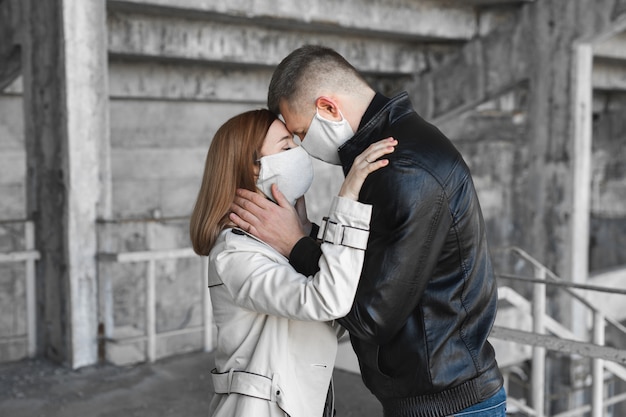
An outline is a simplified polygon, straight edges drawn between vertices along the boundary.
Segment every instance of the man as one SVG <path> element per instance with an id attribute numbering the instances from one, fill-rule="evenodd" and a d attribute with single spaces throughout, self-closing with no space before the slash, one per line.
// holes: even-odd
<path id="1" fill-rule="evenodd" d="M 374 91 L 351 65 L 332 49 L 318 46 L 304 46 L 292 52 L 276 68 L 269 87 L 268 107 L 283 116 L 288 129 L 302 140 L 302 146 L 314 157 L 343 167 L 344 173 L 348 172 L 356 156 L 372 143 L 386 137 L 394 137 L 398 142 L 395 152 L 387 156 L 390 162 L 387 168 L 371 174 L 362 187 L 359 200 L 373 205 L 370 234 L 358 291 L 351 312 L 339 322 L 349 331 L 352 344 L 358 358 L 364 383 L 381 402 L 386 416 L 447 416 L 460 413 L 464 416 L 505 416 L 506 396 L 494 351 L 487 339 L 496 314 L 497 294 L 481 211 L 470 173 L 460 154 L 441 132 L 418 116 L 405 93 L 390 99 Z M 310 274 L 317 268 L 319 249 L 313 239 L 305 235 L 303 224 L 274 189 L 279 206 L 249 192 L 239 191 L 230 219 L 282 252 L 299 272 Z M 323 240 L 328 227 L 323 225 L 319 237 Z"/>

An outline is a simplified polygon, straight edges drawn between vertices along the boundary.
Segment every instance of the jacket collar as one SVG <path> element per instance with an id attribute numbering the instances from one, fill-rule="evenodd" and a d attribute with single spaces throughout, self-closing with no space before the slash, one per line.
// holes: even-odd
<path id="1" fill-rule="evenodd" d="M 357 131 L 367 124 L 375 115 L 384 108 L 391 99 L 378 92 L 376 92 L 375 95 L 369 104 L 360 121 Z"/>
<path id="2" fill-rule="evenodd" d="M 349 171 L 355 158 L 371 144 L 383 138 L 374 132 L 382 126 L 388 126 L 407 114 L 415 111 L 414 110 L 407 92 L 402 92 L 387 101 L 385 105 L 373 115 L 369 121 L 364 120 L 355 135 L 339 148 L 339 153 L 345 176 Z M 372 107 L 377 105 L 376 100 L 372 100 L 364 115 L 371 113 Z"/>

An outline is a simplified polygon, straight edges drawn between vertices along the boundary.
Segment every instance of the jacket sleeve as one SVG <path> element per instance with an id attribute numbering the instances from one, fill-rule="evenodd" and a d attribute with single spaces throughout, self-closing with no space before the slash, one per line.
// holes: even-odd
<path id="1" fill-rule="evenodd" d="M 372 227 L 361 279 L 352 309 L 347 316 L 339 320 L 352 336 L 379 345 L 385 344 L 404 326 L 409 316 L 417 307 L 435 267 L 451 226 L 451 216 L 448 208 L 447 197 L 441 185 L 435 178 L 408 161 L 397 160 L 380 175 L 372 178 L 372 182 L 360 196 L 363 201 L 387 202 L 383 204 L 375 204 L 372 220 Z"/>
<path id="2" fill-rule="evenodd" d="M 358 283 L 364 257 L 364 250 L 340 244 L 322 243 L 321 247 L 322 255 L 319 262 L 320 270 L 311 278 L 297 272 L 290 264 L 272 259 L 270 249 L 263 251 L 258 249 L 258 245 L 233 244 L 229 244 L 214 256 L 215 268 L 237 305 L 256 312 L 300 320 L 330 321 L 347 314 L 352 304 Z M 329 216 L 338 225 L 368 230 L 371 213 L 371 206 L 336 196 L 331 205 Z M 234 239 L 252 239 L 247 236 L 235 236 Z"/>

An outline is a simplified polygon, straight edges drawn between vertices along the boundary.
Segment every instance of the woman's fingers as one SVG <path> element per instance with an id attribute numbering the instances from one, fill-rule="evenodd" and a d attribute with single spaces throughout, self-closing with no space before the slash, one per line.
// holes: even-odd
<path id="1" fill-rule="evenodd" d="M 393 138 L 387 138 L 370 145 L 360 156 L 363 161 L 369 164 L 376 162 L 380 158 L 385 155 L 393 152 L 398 141 Z"/>
<path id="2" fill-rule="evenodd" d="M 388 163 L 388 159 L 379 159 L 382 157 L 393 152 L 397 144 L 397 140 L 390 138 L 386 138 L 371 145 L 358 157 L 360 166 L 355 169 L 361 168 L 363 171 L 361 175 L 366 175 L 377 170 L 382 167 L 386 166 Z"/>
<path id="3" fill-rule="evenodd" d="M 345 179 L 340 190 L 339 195 L 345 197 L 357 200 L 362 185 L 369 174 L 385 166 L 390 162 L 386 159 L 378 159 L 394 151 L 397 141 L 392 138 L 387 138 L 370 145 L 363 153 L 356 157 L 351 169 Z"/>

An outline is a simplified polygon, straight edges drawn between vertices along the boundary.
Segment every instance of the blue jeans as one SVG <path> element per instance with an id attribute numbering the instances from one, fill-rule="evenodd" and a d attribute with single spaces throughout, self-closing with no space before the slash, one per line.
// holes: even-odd
<path id="1" fill-rule="evenodd" d="M 494 395 L 490 398 L 482 402 L 460 411 L 454 414 L 454 417 L 506 417 L 506 393 L 504 387 L 503 387 Z"/>

